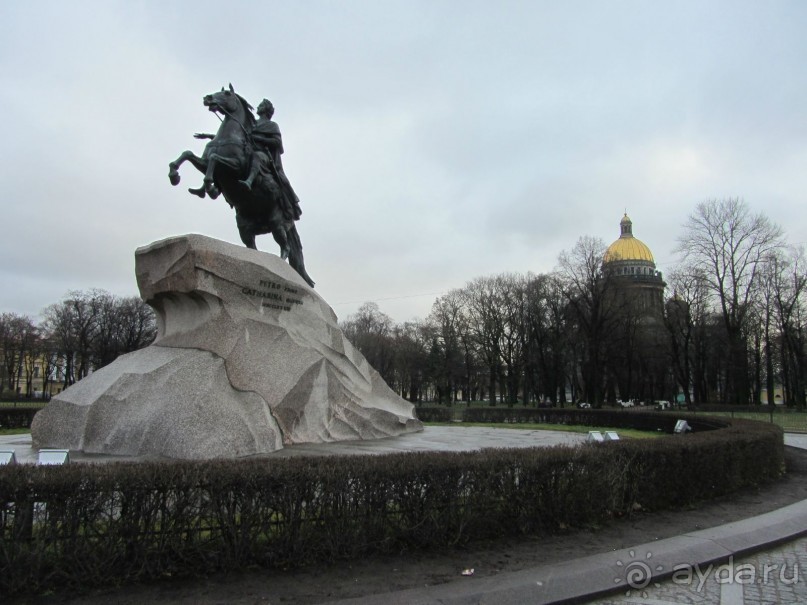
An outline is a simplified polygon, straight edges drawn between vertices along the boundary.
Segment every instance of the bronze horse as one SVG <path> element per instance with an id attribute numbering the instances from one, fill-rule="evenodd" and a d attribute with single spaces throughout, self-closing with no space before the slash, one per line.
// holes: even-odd
<path id="1" fill-rule="evenodd" d="M 226 201 L 236 212 L 236 222 L 242 242 L 249 248 L 257 249 L 255 239 L 257 235 L 271 233 L 281 249 L 281 258 L 287 258 L 290 265 L 313 288 L 314 283 L 305 270 L 301 243 L 295 224 L 294 218 L 284 211 L 288 204 L 278 178 L 264 172 L 250 189 L 243 182 L 249 172 L 251 156 L 254 150 L 251 134 L 256 122 L 249 105 L 230 85 L 229 89 L 206 95 L 202 100 L 211 112 L 223 114 L 222 122 L 215 136 L 207 135 L 194 135 L 198 138 L 211 138 L 200 157 L 189 150 L 184 151 L 175 161 L 169 163 L 169 180 L 173 186 L 180 182 L 179 167 L 187 160 L 204 175 L 203 186 L 198 189 L 188 189 L 192 193 L 202 198 L 208 195 L 215 200 L 222 193 Z"/>

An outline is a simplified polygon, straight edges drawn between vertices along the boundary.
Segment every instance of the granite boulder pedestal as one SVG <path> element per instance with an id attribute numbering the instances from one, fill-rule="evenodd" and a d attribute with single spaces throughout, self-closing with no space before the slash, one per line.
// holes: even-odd
<path id="1" fill-rule="evenodd" d="M 57 395 L 33 420 L 32 435 L 35 446 L 65 448 L 89 453 L 185 459 L 237 457 L 269 453 L 289 444 L 382 438 L 422 430 L 412 405 L 396 395 L 340 331 L 333 309 L 290 267 L 278 257 L 199 235 L 185 235 L 160 241 L 136 250 L 136 273 L 141 295 L 157 312 L 158 336 L 151 346 L 122 356 Z"/>

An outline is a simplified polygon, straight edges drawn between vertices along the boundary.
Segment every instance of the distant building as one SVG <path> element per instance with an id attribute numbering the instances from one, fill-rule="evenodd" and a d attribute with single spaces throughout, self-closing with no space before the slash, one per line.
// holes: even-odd
<path id="1" fill-rule="evenodd" d="M 661 272 L 657 271 L 653 256 L 648 246 L 633 235 L 631 219 L 625 213 L 620 223 L 620 237 L 609 246 L 604 255 L 602 268 L 617 279 L 618 288 L 629 294 L 639 310 L 650 316 L 661 317 L 663 312 L 665 283 Z"/>
<path id="2" fill-rule="evenodd" d="M 649 402 L 669 399 L 674 395 L 675 389 L 667 357 L 667 333 L 664 322 L 664 291 L 666 286 L 661 273 L 657 268 L 650 248 L 634 236 L 632 221 L 625 213 L 620 222 L 620 237 L 608 247 L 603 257 L 602 268 L 617 303 L 617 315 L 608 332 L 608 358 L 605 385 L 606 399 L 612 402 L 634 400 Z"/>

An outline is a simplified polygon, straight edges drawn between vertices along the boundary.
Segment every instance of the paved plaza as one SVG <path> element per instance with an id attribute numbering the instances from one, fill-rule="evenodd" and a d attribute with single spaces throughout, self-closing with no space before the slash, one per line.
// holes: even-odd
<path id="1" fill-rule="evenodd" d="M 645 586 L 643 581 L 616 596 L 588 601 L 593 605 L 668 605 L 681 604 L 714 605 L 751 605 L 802 604 L 807 603 L 807 538 L 802 538 L 750 556 L 730 558 L 726 563 L 704 564 L 682 569 L 672 579 L 659 583 L 652 582 Z"/>
<path id="2" fill-rule="evenodd" d="M 531 430 L 500 428 L 448 426 L 428 426 L 421 432 L 394 437 L 372 440 L 292 445 L 273 453 L 258 456 L 262 458 L 278 457 L 383 454 L 410 452 L 439 451 L 455 452 L 472 451 L 488 448 L 510 448 L 547 447 L 556 445 L 584 443 L 587 434 L 548 430 Z M 13 449 L 18 462 L 33 463 L 37 462 L 37 452 L 33 447 L 30 434 L 0 436 L 0 449 Z M 141 459 L 136 457 L 90 455 L 79 452 L 70 452 L 71 461 L 92 462 L 101 462 Z"/>

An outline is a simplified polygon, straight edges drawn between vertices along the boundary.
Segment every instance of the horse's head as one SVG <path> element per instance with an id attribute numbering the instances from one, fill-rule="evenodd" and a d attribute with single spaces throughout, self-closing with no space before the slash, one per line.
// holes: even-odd
<path id="1" fill-rule="evenodd" d="M 241 103 L 241 99 L 234 91 L 231 84 L 228 91 L 222 87 L 221 91 L 203 96 L 203 103 L 211 112 L 219 112 L 231 115 L 235 114 L 239 109 Z"/>
<path id="2" fill-rule="evenodd" d="M 210 111 L 223 113 L 227 117 L 235 119 L 247 131 L 251 131 L 255 123 L 255 119 L 252 113 L 252 106 L 242 97 L 235 92 L 231 83 L 228 90 L 222 87 L 221 91 L 209 94 L 203 97 L 203 103 Z"/>

